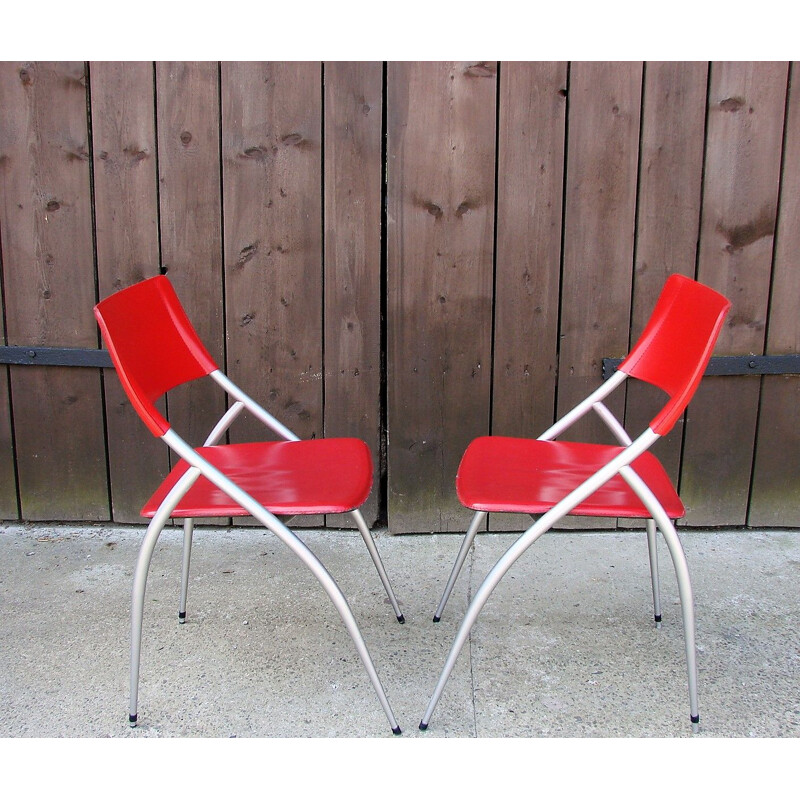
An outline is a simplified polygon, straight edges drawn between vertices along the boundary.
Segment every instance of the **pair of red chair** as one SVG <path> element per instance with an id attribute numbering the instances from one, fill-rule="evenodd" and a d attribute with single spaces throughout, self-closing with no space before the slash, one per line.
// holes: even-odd
<path id="1" fill-rule="evenodd" d="M 159 275 L 116 293 L 95 306 L 95 314 L 125 392 L 152 434 L 161 438 L 181 458 L 141 513 L 151 518 L 137 561 L 133 585 L 129 721 L 136 726 L 144 596 L 149 565 L 159 535 L 170 518 L 184 519 L 184 546 L 179 621 L 185 620 L 193 518 L 253 516 L 282 540 L 310 569 L 334 603 L 362 660 L 394 734 L 401 732 L 347 600 L 325 567 L 283 520 L 300 515 L 350 512 L 366 544 L 399 623 L 405 621 L 360 508 L 370 493 L 373 473 L 370 452 L 362 441 L 350 438 L 301 440 L 226 377 L 219 369 L 199 339 L 167 278 Z M 483 605 L 506 572 L 537 538 L 568 514 L 604 517 L 629 517 L 646 519 L 656 624 L 661 620 L 656 549 L 657 530 L 664 536 L 676 571 L 684 625 L 691 722 L 695 730 L 699 722 L 693 598 L 686 561 L 673 521 L 684 515 L 684 508 L 663 468 L 648 449 L 673 426 L 696 391 L 731 303 L 718 293 L 690 279 L 673 274 L 666 283 L 647 327 L 614 376 L 535 440 L 492 436 L 478 438 L 468 447 L 457 473 L 456 490 L 461 503 L 475 512 L 433 620 L 438 622 L 480 525 L 490 511 L 515 512 L 538 517 L 491 570 L 469 605 L 419 728 L 426 729 L 452 669 Z M 157 400 L 176 386 L 209 375 L 233 401 L 200 448 L 191 446 L 176 433 L 156 407 Z M 644 432 L 633 440 L 602 401 L 630 376 L 655 385 L 665 391 L 669 399 Z M 615 446 L 555 440 L 590 410 L 598 413 L 619 443 Z M 243 444 L 220 444 L 233 420 L 246 408 L 281 439 Z"/>

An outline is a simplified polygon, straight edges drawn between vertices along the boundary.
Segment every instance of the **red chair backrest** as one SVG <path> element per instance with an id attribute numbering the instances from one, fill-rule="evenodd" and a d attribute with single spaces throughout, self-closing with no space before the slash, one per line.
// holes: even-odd
<path id="1" fill-rule="evenodd" d="M 165 276 L 156 276 L 118 292 L 95 305 L 94 313 L 124 389 L 137 412 L 154 435 L 161 436 L 171 427 L 155 406 L 155 401 L 171 389 L 181 384 L 207 375 L 218 368 L 192 326 L 171 284 Z"/>
<path id="2" fill-rule="evenodd" d="M 650 428 L 660 435 L 666 435 L 683 412 L 694 394 L 704 373 L 731 304 L 728 299 L 706 286 L 681 275 L 675 274 L 669 277 L 663 288 L 651 317 L 637 342 L 619 367 L 625 374 L 661 387 L 671 398 L 651 422 Z"/>

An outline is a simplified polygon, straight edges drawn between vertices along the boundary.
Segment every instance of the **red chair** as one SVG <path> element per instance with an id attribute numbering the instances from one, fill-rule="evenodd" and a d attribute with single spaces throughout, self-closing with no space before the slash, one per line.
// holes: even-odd
<path id="1" fill-rule="evenodd" d="M 686 559 L 672 520 L 682 517 L 686 511 L 662 466 L 648 449 L 672 428 L 692 397 L 705 370 L 730 305 L 727 299 L 709 288 L 682 276 L 674 275 L 667 280 L 652 315 L 638 342 L 611 378 L 535 440 L 490 436 L 474 439 L 465 452 L 456 477 L 456 492 L 462 504 L 475 512 L 433 620 L 438 622 L 480 525 L 488 512 L 514 512 L 540 516 L 514 543 L 491 570 L 473 598 L 458 632 L 419 728 L 425 731 L 450 673 L 476 619 L 494 588 L 519 557 L 543 534 L 566 515 L 646 519 L 656 625 L 660 628 L 661 616 L 656 549 L 656 530 L 662 531 L 676 571 L 683 618 L 688 676 L 691 723 L 696 732 L 699 723 L 693 599 Z M 640 436 L 633 440 L 602 401 L 629 377 L 645 381 L 667 392 L 667 402 Z M 616 446 L 554 440 L 590 410 L 595 410 L 619 442 Z"/>
<path id="2" fill-rule="evenodd" d="M 350 512 L 365 542 L 399 622 L 405 622 L 360 507 L 368 497 L 372 482 L 372 459 L 365 443 L 353 438 L 301 440 L 229 380 L 218 368 L 198 337 L 167 278 L 160 275 L 120 291 L 96 305 L 95 314 L 118 375 L 131 402 L 151 432 L 162 439 L 181 459 L 145 506 L 141 514 L 151 518 L 140 552 L 134 576 L 132 614 L 130 724 L 136 726 L 143 609 L 147 574 L 157 539 L 169 518 L 184 518 L 184 548 L 179 620 L 185 621 L 189 566 L 194 518 L 252 515 L 277 536 L 301 559 L 322 585 L 341 616 L 363 662 L 395 735 L 401 733 L 354 617 L 341 590 L 319 560 L 279 517 Z M 156 407 L 156 400 L 176 386 L 208 375 L 234 400 L 201 447 L 191 447 L 172 428 Z M 246 408 L 282 439 L 244 444 L 218 444 L 235 418 Z"/>

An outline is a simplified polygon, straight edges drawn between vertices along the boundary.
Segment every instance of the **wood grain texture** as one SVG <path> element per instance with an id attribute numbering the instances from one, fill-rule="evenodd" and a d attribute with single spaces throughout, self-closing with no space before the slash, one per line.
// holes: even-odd
<path id="1" fill-rule="evenodd" d="M 0 370 L 0 519 L 17 519 L 20 513 L 17 496 L 17 487 L 11 416 L 11 406 L 9 390 L 9 367 L 3 366 Z M 6 344 L 4 323 L 0 319 L 0 343 Z"/>
<path id="2" fill-rule="evenodd" d="M 748 519 L 750 526 L 800 526 L 800 429 L 798 411 L 800 407 L 800 376 L 767 376 L 763 377 L 752 490 Z M 797 262 L 800 249 L 800 65 L 793 63 L 791 73 L 783 162 L 780 209 L 778 218 L 766 347 L 766 354 L 787 354 L 800 352 L 800 314 L 797 307 L 800 294 L 800 269 Z"/>
<path id="3" fill-rule="evenodd" d="M 214 62 L 158 62 L 156 68 L 159 169 L 159 190 L 162 268 L 172 283 L 200 337 L 221 369 L 225 368 L 225 335 L 222 252 L 222 196 L 220 180 L 220 108 L 218 68 Z M 201 444 L 225 408 L 224 395 L 211 382 L 201 381 L 175 390 L 168 399 L 169 420 L 179 434 L 194 444 Z"/>
<path id="4" fill-rule="evenodd" d="M 227 310 L 228 368 L 231 378 L 261 402 L 269 411 L 303 439 L 323 436 L 322 211 L 322 103 L 321 64 L 312 62 L 226 64 L 222 65 L 226 304 Z M 255 420 L 244 420 L 232 430 L 232 440 L 271 438 L 271 433 Z M 306 525 L 322 524 L 322 518 L 304 517 Z"/>
<path id="5" fill-rule="evenodd" d="M 97 347 L 98 335 L 91 309 L 95 302 L 85 64 L 81 63 L 9 63 L 0 64 L 0 146 L 3 182 L 1 214 L 4 290 L 13 301 L 6 306 L 8 344 Z M 108 519 L 109 509 L 100 379 L 98 371 L 65 368 L 19 367 L 10 369 L 21 509 L 25 519 Z"/>
<path id="6" fill-rule="evenodd" d="M 666 280 L 673 273 L 695 277 L 700 221 L 708 67 L 705 62 L 649 62 L 646 66 L 644 86 L 635 267 L 630 337 L 632 345 L 642 332 Z M 632 436 L 642 433 L 667 397 L 660 390 L 637 381 L 630 381 L 627 388 L 625 422 Z M 656 443 L 652 450 L 662 462 L 676 485 L 679 479 L 684 419 L 680 419 L 667 437 Z"/>
<path id="7" fill-rule="evenodd" d="M 573 63 L 570 74 L 569 141 L 567 161 L 563 275 L 562 280 L 558 399 L 558 417 L 564 414 L 598 386 L 602 379 L 602 358 L 611 354 L 624 355 L 628 350 L 633 259 L 642 80 L 642 63 Z M 563 435 L 562 439 L 606 442 L 614 440 L 598 417 L 590 414 Z M 607 400 L 608 407 L 621 419 L 624 409 L 624 389 Z M 562 524 L 566 527 L 606 526 L 612 523 L 571 518 Z"/>
<path id="8" fill-rule="evenodd" d="M 324 434 L 328 437 L 343 436 L 361 438 L 369 444 L 374 464 L 373 491 L 362 510 L 369 525 L 378 518 L 381 483 L 381 213 L 383 168 L 382 159 L 382 66 L 380 62 L 331 62 L 324 66 L 324 337 L 325 353 L 324 376 Z M 325 523 L 332 527 L 351 527 L 350 515 L 330 515 Z"/>
<path id="9" fill-rule="evenodd" d="M 788 64 L 740 62 L 712 64 L 710 82 L 705 176 L 698 279 L 726 295 L 733 304 L 715 351 L 719 355 L 761 354 L 764 348 L 776 220 L 788 71 Z M 744 524 L 746 520 L 761 379 L 746 376 L 705 380 L 688 409 L 681 492 L 687 511 L 686 524 Z"/>
<path id="10" fill-rule="evenodd" d="M 159 273 L 159 261 L 154 82 L 153 65 L 148 62 L 92 62 L 90 66 L 94 180 L 95 224 L 98 287 L 100 299 Z M 169 469 L 168 453 L 162 442 L 149 433 L 132 407 L 114 372 L 106 371 L 104 383 L 112 516 L 116 522 L 140 522 L 139 511 Z"/>
<path id="11" fill-rule="evenodd" d="M 602 376 L 602 357 L 625 354 L 628 350 L 639 137 L 642 72 L 641 63 L 573 64 L 570 77 L 569 147 L 567 164 L 563 278 L 562 283 L 558 415 L 564 414 L 598 385 Z M 608 441 L 608 435 L 600 421 L 590 419 L 575 426 L 565 438 Z M 621 415 L 621 398 L 609 404 Z"/>
<path id="12" fill-rule="evenodd" d="M 567 63 L 507 63 L 501 65 L 499 106 L 496 255 L 493 378 L 491 431 L 495 435 L 537 437 L 554 421 L 557 376 L 564 158 L 565 146 Z M 518 515 L 491 514 L 488 527 L 493 530 L 518 530 L 528 523 Z"/>
<path id="13" fill-rule="evenodd" d="M 388 508 L 391 531 L 462 530 L 469 517 L 457 501 L 454 484 L 457 465 L 470 439 L 489 430 L 489 393 L 491 377 L 492 270 L 494 199 L 496 100 L 496 64 L 479 62 L 448 63 L 390 63 L 388 80 Z"/>

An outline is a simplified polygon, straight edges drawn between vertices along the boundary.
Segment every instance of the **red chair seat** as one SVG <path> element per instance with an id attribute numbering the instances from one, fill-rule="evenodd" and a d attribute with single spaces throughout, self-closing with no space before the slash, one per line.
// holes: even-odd
<path id="1" fill-rule="evenodd" d="M 467 449 L 460 464 L 456 480 L 457 495 L 464 506 L 477 511 L 541 514 L 546 512 L 621 451 L 623 447 L 562 441 L 543 441 L 494 436 L 486 436 L 474 440 Z M 647 518 L 651 515 L 623 478 L 617 475 L 569 513 L 584 516 Z M 657 458 L 648 452 L 633 462 L 632 467 L 656 495 L 670 518 L 677 519 L 684 515 L 685 509 L 668 476 Z"/>
<path id="2" fill-rule="evenodd" d="M 372 460 L 368 447 L 361 440 L 349 438 L 326 439 L 236 444 L 197 448 L 197 452 L 271 512 L 278 515 L 292 515 L 348 512 L 362 505 L 369 495 L 373 474 Z M 176 507 L 172 517 L 229 517 L 247 515 L 245 510 L 207 479 L 202 474 Z M 182 459 L 172 470 L 141 512 L 144 517 L 152 517 L 167 494 L 189 467 Z"/>

